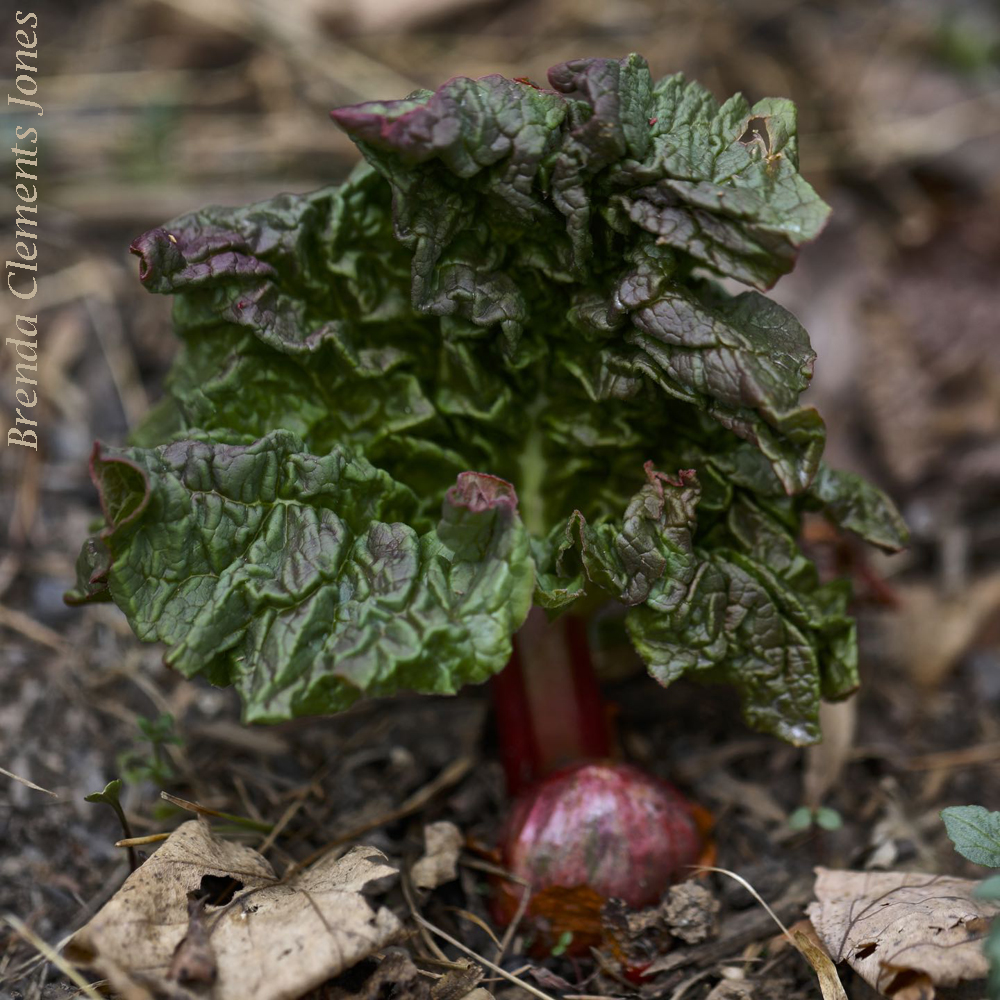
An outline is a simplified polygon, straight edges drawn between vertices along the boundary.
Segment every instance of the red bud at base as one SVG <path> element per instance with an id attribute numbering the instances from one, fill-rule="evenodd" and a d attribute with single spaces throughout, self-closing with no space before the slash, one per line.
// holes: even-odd
<path id="1" fill-rule="evenodd" d="M 703 840 L 689 804 L 674 787 L 629 764 L 592 762 L 573 765 L 552 774 L 521 795 L 514 804 L 502 844 L 502 856 L 507 869 L 529 882 L 535 895 L 527 913 L 549 926 L 538 927 L 548 939 L 574 927 L 559 927 L 557 914 L 537 911 L 536 898 L 551 900 L 550 889 L 572 890 L 585 887 L 602 900 L 618 897 L 635 909 L 655 904 L 668 887 L 689 875 L 688 866 L 699 862 Z M 508 924 L 519 906 L 521 887 L 508 881 L 501 886 L 494 908 L 497 921 Z"/>

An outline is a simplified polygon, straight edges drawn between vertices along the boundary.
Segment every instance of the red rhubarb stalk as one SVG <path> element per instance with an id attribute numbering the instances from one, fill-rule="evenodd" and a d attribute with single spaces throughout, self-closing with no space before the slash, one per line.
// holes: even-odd
<path id="1" fill-rule="evenodd" d="M 612 754 L 608 715 L 591 660 L 584 619 L 567 615 L 550 623 L 544 610 L 535 606 L 514 639 L 513 655 L 507 667 L 493 679 L 493 696 L 500 741 L 500 750 L 509 792 L 517 796 L 541 778 L 563 766 L 583 760 L 606 759 Z"/>

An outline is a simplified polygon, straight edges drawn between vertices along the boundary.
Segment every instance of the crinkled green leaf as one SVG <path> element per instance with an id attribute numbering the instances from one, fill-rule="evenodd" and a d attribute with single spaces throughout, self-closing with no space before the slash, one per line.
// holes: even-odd
<path id="1" fill-rule="evenodd" d="M 615 174 L 616 185 L 650 181 L 619 196 L 619 203 L 632 221 L 655 235 L 664 243 L 687 252 L 714 270 L 764 290 L 793 267 L 797 248 L 820 232 L 830 210 L 797 172 L 796 111 L 788 100 L 766 99 L 751 106 L 738 94 L 721 106 L 698 83 L 689 83 L 679 74 L 657 83 L 650 106 L 652 129 L 648 151 L 639 164 L 624 163 Z"/>
<path id="2" fill-rule="evenodd" d="M 236 683 L 243 697 L 248 721 L 267 721 L 345 708 L 363 693 L 378 694 L 404 687 L 424 692 L 453 693 L 463 682 L 484 680 L 503 666 L 510 654 L 510 638 L 529 610 L 535 576 L 511 485 L 494 477 L 465 472 L 446 494 L 438 527 L 419 533 L 404 522 L 417 508 L 411 491 L 340 446 L 324 456 L 309 455 L 290 432 L 275 431 L 249 446 L 190 439 L 148 450 L 100 450 L 93 468 L 111 526 L 105 540 L 114 557 L 108 575 L 110 591 L 140 638 L 165 642 L 168 663 L 188 675 L 203 672 L 217 683 Z"/>
<path id="3" fill-rule="evenodd" d="M 655 678 L 666 685 L 687 673 L 697 679 L 730 683 L 739 691 L 748 724 L 801 746 L 819 739 L 818 712 L 821 690 L 819 667 L 815 651 L 801 627 L 783 613 L 779 603 L 758 575 L 720 553 L 699 553 L 699 562 L 690 582 L 679 599 L 654 593 L 646 604 L 630 609 L 626 624 L 632 641 Z"/>
<path id="4" fill-rule="evenodd" d="M 629 607 L 647 602 L 656 586 L 682 586 L 692 561 L 692 532 L 695 525 L 695 509 L 700 493 L 693 470 L 683 470 L 675 480 L 655 471 L 647 464 L 648 483 L 631 499 L 620 522 L 611 520 L 591 527 L 579 511 L 575 512 L 571 522 L 579 533 L 581 561 L 589 579 Z"/>
<path id="5" fill-rule="evenodd" d="M 907 527 L 895 507 L 882 491 L 857 474 L 832 469 L 822 463 L 810 489 L 810 494 L 837 524 L 857 534 L 867 541 L 891 552 L 899 551 L 907 544 L 909 535 Z"/>
<path id="6" fill-rule="evenodd" d="M 815 509 L 888 549 L 902 544 L 905 530 L 890 503 L 874 487 L 821 465 L 825 425 L 802 399 L 815 359 L 807 334 L 789 312 L 754 291 L 732 296 L 707 276 L 711 271 L 763 289 L 791 267 L 800 244 L 818 234 L 828 210 L 797 172 L 794 107 L 782 100 L 724 102 L 677 75 L 654 81 L 643 59 L 571 61 L 550 71 L 550 89 L 491 75 L 333 113 L 367 159 L 342 185 L 238 208 L 210 208 L 172 221 L 134 241 L 145 287 L 174 297 L 174 325 L 182 344 L 163 399 L 123 451 L 99 447 L 94 460 L 107 526 L 85 544 L 71 601 L 115 600 L 141 638 L 165 642 L 170 664 L 240 690 L 248 718 L 268 721 L 343 708 L 361 694 L 450 690 L 499 670 L 531 601 L 557 613 L 621 601 L 634 644 L 663 684 L 685 673 L 738 686 L 749 722 L 799 743 L 816 739 L 819 699 L 843 697 L 857 686 L 856 644 L 844 581 L 823 581 L 796 544 L 802 513 Z"/>
<path id="7" fill-rule="evenodd" d="M 829 210 L 796 171 L 795 112 L 788 101 L 765 100 L 752 108 L 738 96 L 721 107 L 704 89 L 675 75 L 655 84 L 641 56 L 619 60 L 581 59 L 550 70 L 551 91 L 497 76 L 453 79 L 437 90 L 394 102 L 375 102 L 335 111 L 333 115 L 392 186 L 395 234 L 412 250 L 413 304 L 429 314 L 461 318 L 499 331 L 505 360 L 513 368 L 523 367 L 538 353 L 530 334 L 541 328 L 547 342 L 557 337 L 537 299 L 537 277 L 601 288 L 609 264 L 633 257 L 640 273 L 626 274 L 603 310 L 593 293 L 579 296 L 574 315 L 611 332 L 617 323 L 624 343 L 653 344 L 654 360 L 624 357 L 615 362 L 681 398 L 695 399 L 729 428 L 761 445 L 791 492 L 805 488 L 817 468 L 824 429 L 812 410 L 802 414 L 796 404 L 814 357 L 801 327 L 777 305 L 718 296 L 711 315 L 678 283 L 696 262 L 765 288 L 792 266 L 797 247 L 820 232 Z M 727 261 L 703 248 L 690 227 L 732 229 L 758 270 Z M 687 221 L 675 232 L 636 213 L 652 180 L 669 186 L 672 213 Z M 759 347 L 762 336 L 789 353 L 790 370 L 772 372 Z M 607 253 L 624 236 L 627 245 Z"/>
<path id="8" fill-rule="evenodd" d="M 694 508 L 698 492 L 690 475 L 674 483 L 660 478 L 633 501 L 630 511 L 645 500 L 646 511 L 658 513 L 646 527 L 647 535 L 659 528 L 661 546 L 675 553 L 670 572 L 659 575 L 641 602 L 632 602 L 626 621 L 630 637 L 654 677 L 665 685 L 685 674 L 702 680 L 731 682 L 740 692 L 747 723 L 800 745 L 818 739 L 818 717 L 823 673 L 818 650 L 824 620 L 809 604 L 807 594 L 791 591 L 777 573 L 736 550 L 707 550 L 694 546 Z M 657 490 L 662 492 L 658 508 L 650 503 Z M 754 552 L 758 541 L 755 537 L 748 546 Z"/>

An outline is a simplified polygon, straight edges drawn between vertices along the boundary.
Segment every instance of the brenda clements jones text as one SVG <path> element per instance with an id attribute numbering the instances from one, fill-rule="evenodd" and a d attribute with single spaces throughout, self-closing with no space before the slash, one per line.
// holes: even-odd
<path id="1" fill-rule="evenodd" d="M 38 127 L 15 123 L 13 147 L 15 192 L 14 258 L 5 260 L 7 290 L 23 302 L 21 309 L 38 294 L 38 245 Z M 6 337 L 5 347 L 13 349 L 17 355 L 14 371 L 14 425 L 7 430 L 6 443 L 38 450 L 38 422 L 35 418 L 38 399 L 37 315 L 16 314 L 14 336 Z M 37 99 L 38 52 L 37 17 L 36 13 L 16 11 L 15 87 L 19 96 L 8 93 L 8 107 L 38 117 L 43 116 L 43 108 Z"/>

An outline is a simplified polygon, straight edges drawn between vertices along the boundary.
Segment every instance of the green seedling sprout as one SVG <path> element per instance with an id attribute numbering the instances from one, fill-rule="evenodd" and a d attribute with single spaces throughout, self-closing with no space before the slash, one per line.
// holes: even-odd
<path id="1" fill-rule="evenodd" d="M 129 840 L 133 839 L 132 831 L 120 802 L 120 795 L 123 785 L 122 779 L 114 779 L 106 785 L 103 791 L 89 794 L 84 797 L 84 801 L 91 803 L 103 803 L 112 808 L 119 820 L 124 835 L 124 839 Z M 129 845 L 127 849 L 131 871 L 135 871 L 140 865 L 136 851 L 133 846 Z"/>

